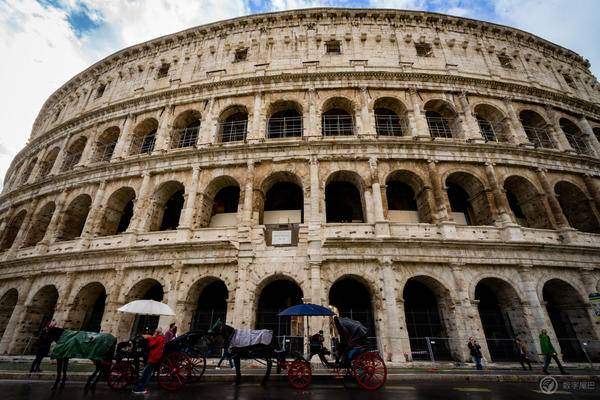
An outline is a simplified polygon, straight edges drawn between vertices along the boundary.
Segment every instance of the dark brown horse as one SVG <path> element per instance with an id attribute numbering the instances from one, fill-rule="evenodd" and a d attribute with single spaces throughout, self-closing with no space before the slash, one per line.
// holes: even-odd
<path id="1" fill-rule="evenodd" d="M 277 338 L 274 335 L 270 343 L 266 345 L 262 344 L 258 344 L 244 347 L 231 347 L 230 351 L 232 360 L 233 360 L 236 372 L 235 384 L 240 385 L 242 380 L 241 369 L 241 359 L 250 359 L 265 362 L 267 369 L 262 381 L 262 386 L 266 385 L 271 373 L 274 358 L 278 364 L 284 360 L 285 356 L 283 351 L 278 350 Z M 220 343 L 221 345 L 228 346 L 236 330 L 235 328 L 220 322 L 218 322 L 211 330 L 209 334 L 212 336 L 213 343 Z"/>
<path id="2" fill-rule="evenodd" d="M 112 335 L 106 334 L 99 334 L 104 335 L 111 341 L 114 341 L 113 345 L 107 348 L 100 357 L 95 356 L 91 361 L 93 361 L 95 368 L 94 372 L 88 377 L 84 390 L 87 394 L 88 391 L 94 392 L 98 380 L 102 377 L 106 377 L 109 369 L 111 365 L 115 349 L 116 340 Z M 75 357 L 76 356 L 70 357 L 56 357 L 57 365 L 56 378 L 51 390 L 54 391 L 58 388 L 63 389 L 65 386 L 67 372 L 70 358 Z M 49 328 L 47 333 L 50 339 L 50 342 L 58 342 L 66 331 L 62 328 L 55 327 Z M 91 353 L 85 356 L 91 357 Z M 84 355 L 78 354 L 79 358 Z"/>

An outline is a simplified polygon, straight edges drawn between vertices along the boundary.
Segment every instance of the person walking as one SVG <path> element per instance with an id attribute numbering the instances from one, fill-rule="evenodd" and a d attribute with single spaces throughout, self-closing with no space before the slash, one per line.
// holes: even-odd
<path id="1" fill-rule="evenodd" d="M 169 328 L 166 332 L 164 336 L 165 340 L 165 343 L 167 343 L 176 338 L 177 336 L 177 327 L 175 323 L 171 323 L 169 326 Z"/>
<path id="2" fill-rule="evenodd" d="M 148 354 L 148 361 L 142 373 L 142 375 L 135 387 L 133 391 L 134 394 L 144 394 L 148 392 L 146 388 L 153 374 L 160 362 L 164 351 L 165 340 L 161 330 L 157 328 L 153 336 L 147 335 L 143 335 L 147 342 Z"/>
<path id="3" fill-rule="evenodd" d="M 516 338 L 515 339 L 515 345 L 517 352 L 519 362 L 524 370 L 527 370 L 524 364 L 528 364 L 529 370 L 533 370 L 528 356 L 528 351 L 526 343 L 523 341 L 518 337 Z"/>
<path id="4" fill-rule="evenodd" d="M 219 370 L 222 362 L 226 359 L 228 360 L 231 369 L 233 369 L 234 365 L 231 354 L 229 351 L 229 342 L 226 342 L 224 346 L 222 355 L 217 364 L 215 368 L 215 369 Z"/>
<path id="5" fill-rule="evenodd" d="M 548 369 L 551 359 L 554 359 L 562 375 L 567 374 L 560 361 L 547 333 L 547 329 L 543 329 L 539 336 L 541 351 L 544 356 L 544 360 L 543 371 L 545 374 L 549 374 Z"/>
<path id="6" fill-rule="evenodd" d="M 30 373 L 38 372 L 42 372 L 41 365 L 43 358 L 47 357 L 49 353 L 51 345 L 51 339 L 49 333 L 49 325 L 40 332 L 38 340 L 38 345 L 36 350 L 35 357 L 30 369 Z"/>
<path id="7" fill-rule="evenodd" d="M 468 348 L 469 348 L 470 354 L 476 366 L 477 371 L 478 370 L 482 370 L 483 368 L 481 361 L 482 359 L 481 347 L 478 343 L 474 337 L 469 337 Z"/>

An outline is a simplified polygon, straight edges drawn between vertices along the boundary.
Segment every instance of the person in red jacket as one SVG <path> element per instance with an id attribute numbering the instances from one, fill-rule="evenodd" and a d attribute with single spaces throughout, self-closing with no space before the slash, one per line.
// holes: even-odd
<path id="1" fill-rule="evenodd" d="M 148 362 L 144 369 L 141 377 L 133 391 L 136 394 L 144 394 L 148 392 L 146 388 L 153 374 L 160 362 L 164 351 L 165 340 L 161 330 L 157 328 L 153 336 L 147 335 L 142 335 L 147 341 L 147 347 L 149 351 L 148 358 Z"/>

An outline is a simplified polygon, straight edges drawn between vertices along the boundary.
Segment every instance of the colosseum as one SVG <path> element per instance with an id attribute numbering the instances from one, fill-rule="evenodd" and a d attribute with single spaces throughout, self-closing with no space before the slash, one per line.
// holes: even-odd
<path id="1" fill-rule="evenodd" d="M 285 345 L 296 346 L 327 321 L 311 320 L 310 330 L 299 320 L 278 318 L 278 310 L 302 302 L 322 303 L 367 325 L 371 344 L 395 365 L 421 360 L 467 360 L 466 338 L 478 337 L 487 360 L 499 362 L 513 359 L 513 337 L 520 336 L 539 354 L 538 333 L 546 328 L 567 362 L 600 356 L 600 323 L 589 295 L 600 290 L 600 85 L 582 56 L 524 31 L 490 23 L 433 13 L 396 10 L 319 8 L 248 16 L 192 28 L 118 51 L 78 74 L 50 96 L 37 116 L 28 142 L 11 163 L 0 199 L 0 354 L 32 353 L 40 327 L 52 319 L 66 328 L 110 332 L 122 340 L 146 327 L 171 323 L 169 317 L 133 317 L 116 310 L 133 299 L 157 299 L 172 306 L 180 330 L 205 329 L 218 318 L 240 328 L 271 328 Z"/>

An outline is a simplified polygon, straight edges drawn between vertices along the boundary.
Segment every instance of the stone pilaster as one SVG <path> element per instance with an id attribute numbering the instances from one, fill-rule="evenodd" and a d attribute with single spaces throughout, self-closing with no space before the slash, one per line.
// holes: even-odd
<path id="1" fill-rule="evenodd" d="M 167 105 L 163 110 L 159 119 L 158 127 L 155 135 L 155 145 L 152 154 L 158 154 L 167 152 L 170 146 L 171 138 L 172 127 L 172 123 L 174 118 L 174 105 Z"/>
<path id="2" fill-rule="evenodd" d="M 477 121 L 471 110 L 468 100 L 466 91 L 459 94 L 459 100 L 463 122 L 462 128 L 463 134 L 465 139 L 476 142 L 484 142 L 484 139 L 480 132 L 479 126 Z"/>
<path id="3" fill-rule="evenodd" d="M 128 233 L 140 233 L 146 228 L 146 220 L 151 200 L 151 193 L 152 187 L 151 183 L 152 179 L 152 175 L 148 172 L 144 172 L 142 175 L 142 182 L 140 186 L 138 197 L 134 200 L 134 212 L 127 230 Z"/>
<path id="4" fill-rule="evenodd" d="M 64 213 L 66 206 L 66 202 L 67 192 L 62 192 L 55 202 L 55 209 L 47 228 L 43 238 L 37 245 L 38 251 L 43 253 L 47 251 L 49 245 L 55 241 L 58 237 L 59 231 L 58 233 L 59 223 L 64 219 Z"/>
<path id="5" fill-rule="evenodd" d="M 382 195 L 381 187 L 378 168 L 377 158 L 373 157 L 369 159 L 369 166 L 371 177 L 372 187 L 372 197 L 374 208 L 374 216 L 376 232 L 377 236 L 383 236 L 385 237 L 390 236 L 390 231 L 389 224 L 384 215 Z"/>
<path id="6" fill-rule="evenodd" d="M 421 107 L 423 107 L 422 103 L 423 103 L 416 89 L 411 89 L 409 92 L 412 105 L 413 109 L 413 113 L 412 113 L 414 121 L 412 132 L 412 136 L 421 137 L 425 137 L 429 138 L 430 134 L 425 114 Z"/>
<path id="7" fill-rule="evenodd" d="M 125 118 L 122 125 L 120 134 L 113 153 L 112 159 L 116 161 L 120 160 L 128 156 L 133 136 L 133 129 L 134 117 L 132 114 L 128 114 Z"/>
<path id="8" fill-rule="evenodd" d="M 362 86 L 360 89 L 360 125 L 357 124 L 357 134 L 360 136 L 369 136 L 373 137 L 376 136 L 374 115 L 373 114 L 373 110 L 371 110 L 369 106 L 370 100 L 370 96 L 367 87 Z"/>
<path id="9" fill-rule="evenodd" d="M 180 231 L 183 236 L 180 239 L 184 240 L 189 238 L 193 225 L 194 213 L 196 209 L 196 202 L 200 171 L 200 167 L 196 165 L 192 169 L 192 174 L 191 183 L 186 191 L 184 207 L 182 211 L 178 228 L 178 236 Z"/>
<path id="10" fill-rule="evenodd" d="M 30 277 L 24 277 L 23 282 L 19 285 L 18 292 L 18 300 L 13 310 L 3 335 L 0 341 L 0 354 L 4 355 L 7 354 L 14 354 L 14 349 L 17 343 L 18 335 L 17 335 L 19 327 L 26 317 L 26 302 L 29 296 L 29 293 L 34 279 L 31 275 Z"/>
<path id="11" fill-rule="evenodd" d="M 594 133 L 592 128 L 588 120 L 584 115 L 579 120 L 579 124 L 582 129 L 584 135 L 584 139 L 591 150 L 593 156 L 598 157 L 600 156 L 600 143 L 598 139 Z"/>
<path id="12" fill-rule="evenodd" d="M 525 297 L 523 300 L 523 307 L 525 314 L 525 318 L 529 326 L 532 338 L 525 338 L 528 343 L 532 343 L 535 347 L 529 349 L 531 354 L 536 356 L 541 354 L 541 350 L 538 338 L 538 336 L 542 329 L 547 329 L 548 333 L 553 343 L 558 343 L 550 320 L 545 309 L 545 305 L 542 304 L 537 293 L 537 281 L 533 275 L 533 272 L 529 266 L 522 266 L 519 270 L 519 275 Z"/>
<path id="13" fill-rule="evenodd" d="M 411 350 L 408 342 L 403 343 L 401 335 L 398 299 L 398 282 L 392 260 L 385 260 L 380 261 L 381 269 L 381 276 L 383 287 L 383 300 L 385 308 L 385 315 L 387 331 L 385 333 L 388 350 L 388 354 L 385 355 L 387 360 L 395 363 L 405 361 L 403 354 Z"/>
<path id="14" fill-rule="evenodd" d="M 511 98 L 505 98 L 504 102 L 508 115 L 510 125 L 510 129 L 512 133 L 509 138 L 509 142 L 518 145 L 529 147 L 533 147 L 529 140 L 527 136 L 520 120 L 515 111 Z"/>

